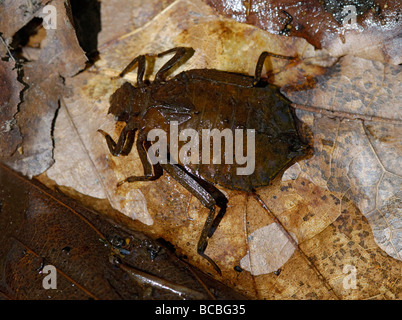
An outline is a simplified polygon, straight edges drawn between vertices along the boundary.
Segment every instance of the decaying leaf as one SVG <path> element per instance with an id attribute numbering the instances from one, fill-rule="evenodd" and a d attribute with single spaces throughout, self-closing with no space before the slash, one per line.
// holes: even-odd
<path id="1" fill-rule="evenodd" d="M 18 112 L 15 117 L 23 139 L 20 151 L 5 161 L 16 170 L 28 176 L 38 175 L 48 169 L 53 163 L 52 125 L 59 107 L 59 100 L 63 93 L 64 87 L 64 79 L 77 73 L 85 67 L 86 58 L 78 43 L 72 23 L 63 0 L 55 0 L 50 2 L 56 10 L 57 29 L 50 28 L 46 30 L 46 37 L 42 42 L 42 47 L 35 61 L 24 62 L 21 80 L 26 86 Z M 3 13 L 0 25 L 0 29 L 8 44 L 12 43 L 10 38 L 29 21 L 34 17 L 43 18 L 48 14 L 43 9 L 45 3 L 26 1 L 5 1 L 0 4 L 0 12 L 9 12 L 13 20 L 8 21 Z M 18 21 L 13 23 L 14 19 Z"/>
<path id="2" fill-rule="evenodd" d="M 400 260 L 402 247 L 400 226 L 401 216 L 399 207 L 402 178 L 399 168 L 402 160 L 401 146 L 400 104 L 402 91 L 400 67 L 350 56 L 346 56 L 335 66 L 328 69 L 328 73 L 316 78 L 316 86 L 310 89 L 294 91 L 284 87 L 283 92 L 304 111 L 297 112 L 303 122 L 309 124 L 317 143 L 313 159 L 307 161 L 301 170 L 309 175 L 309 179 L 333 192 L 338 192 L 353 200 L 360 210 L 368 219 L 375 233 L 376 242 L 390 255 Z M 338 116 L 342 119 L 315 116 L 305 110 L 312 110 L 331 116 Z M 390 206 L 393 208 L 392 212 L 386 209 Z M 343 116 L 349 120 L 342 120 Z"/>
<path id="3" fill-rule="evenodd" d="M 0 158 L 10 157 L 16 150 L 22 139 L 20 133 L 19 128 L 14 117 L 18 110 L 18 106 L 20 102 L 20 93 L 24 87 L 18 80 L 18 76 L 16 68 L 15 61 L 0 61 L 0 111 L 1 109 L 0 118 Z"/>
<path id="4" fill-rule="evenodd" d="M 369 221 L 373 231 L 376 242 L 383 250 L 396 259 L 401 260 L 402 253 L 400 225 L 401 221 L 400 202 L 402 178 L 399 169 L 402 158 L 400 144 L 401 126 L 384 122 L 365 122 L 358 120 L 342 120 L 325 117 L 317 117 L 303 111 L 298 113 L 305 123 L 310 123 L 315 139 L 315 152 L 313 158 L 299 163 L 300 169 L 300 175 L 305 176 L 315 184 L 330 191 L 342 195 L 341 199 L 345 198 L 352 200 Z"/>
<path id="5" fill-rule="evenodd" d="M 391 123 L 398 123 L 402 118 L 400 112 L 400 103 L 402 95 L 402 87 L 401 82 L 402 76 L 400 66 L 396 66 L 351 56 L 345 56 L 339 60 L 337 64 L 328 68 L 325 74 L 316 77 L 314 86 L 306 89 L 300 88 L 292 89 L 291 85 L 282 88 L 282 91 L 293 103 L 327 110 L 339 115 L 346 114 L 350 117 L 370 120 L 387 121 Z"/>

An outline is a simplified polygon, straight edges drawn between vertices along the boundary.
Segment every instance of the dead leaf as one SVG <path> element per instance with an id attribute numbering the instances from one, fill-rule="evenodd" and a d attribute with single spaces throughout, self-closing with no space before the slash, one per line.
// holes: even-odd
<path id="1" fill-rule="evenodd" d="M 365 218 L 352 202 L 345 198 L 342 208 L 342 213 L 337 220 L 321 233 L 315 237 L 301 245 L 302 250 L 308 254 L 311 260 L 321 272 L 325 279 L 329 279 L 331 287 L 344 299 L 357 299 L 396 300 L 400 299 L 402 287 L 400 277 L 402 270 L 401 262 L 386 255 L 376 244 L 371 227 Z M 344 285 L 345 281 L 345 275 L 350 274 L 345 267 L 350 266 L 356 268 L 356 289 L 351 290 Z"/>
<path id="2" fill-rule="evenodd" d="M 141 0 L 110 0 L 112 1 L 102 2 L 101 15 L 102 25 L 102 29 L 99 35 L 99 45 L 100 47 L 128 33 L 145 25 L 149 21 L 171 4 L 175 0 L 149 0 L 145 2 Z M 119 28 L 116 28 L 116 23 L 119 23 Z M 129 55 L 132 53 L 128 52 L 126 53 Z M 120 9 L 125 7 L 125 10 Z"/>
<path id="3" fill-rule="evenodd" d="M 28 176 L 38 175 L 46 170 L 53 162 L 52 125 L 59 105 L 59 101 L 64 89 L 64 79 L 75 74 L 84 68 L 86 59 L 84 54 L 77 41 L 70 17 L 62 0 L 55 0 L 50 3 L 55 7 L 57 14 L 57 30 L 51 29 L 46 30 L 46 37 L 43 41 L 43 45 L 38 56 L 38 60 L 24 63 L 22 73 L 21 81 L 28 87 L 24 92 L 18 112 L 15 117 L 20 128 L 23 139 L 21 151 L 5 161 L 16 170 Z M 38 2 L 16 1 L 8 1 L 0 3 L 0 11 L 5 12 L 12 11 L 9 28 L 6 19 L 2 19 L 1 28 L 7 43 L 11 43 L 10 37 L 34 17 L 44 18 L 46 14 L 43 9 L 44 5 Z M 13 23 L 14 19 L 19 21 Z"/>
<path id="4" fill-rule="evenodd" d="M 172 255 L 164 246 L 133 230 L 129 232 L 102 216 L 59 194 L 54 193 L 38 182 L 31 182 L 8 169 L 0 165 L 0 181 L 1 187 L 0 206 L 1 212 L 0 225 L 2 232 L 0 239 L 1 272 L 0 283 L 0 291 L 6 297 L 13 299 L 246 299 L 244 297 L 185 264 Z M 54 266 L 56 270 L 56 290 L 45 290 L 43 284 L 46 273 L 42 270 L 47 266 Z M 115 266 L 110 261 L 113 252 L 121 261 Z"/>
<path id="5" fill-rule="evenodd" d="M 18 110 L 18 106 L 20 102 L 20 93 L 24 87 L 18 80 L 18 76 L 15 61 L 9 60 L 11 61 L 0 61 L 0 108 L 2 111 L 0 115 L 0 158 L 10 157 L 16 150 L 22 139 L 19 128 L 14 117 Z"/>
<path id="6" fill-rule="evenodd" d="M 351 118 L 360 118 L 364 120 L 385 121 L 393 123 L 399 123 L 402 117 L 399 111 L 402 92 L 401 78 L 402 79 L 400 66 L 395 66 L 352 56 L 345 56 L 339 60 L 337 64 L 328 68 L 324 74 L 316 77 L 314 87 L 305 89 L 297 87 L 294 90 L 291 85 L 283 87 L 282 91 L 293 103 L 305 106 L 328 110 L 334 115 L 342 116 L 342 113 Z"/>
<path id="7" fill-rule="evenodd" d="M 37 14 L 39 9 L 43 8 L 50 0 L 30 1 L 23 1 L 5 0 L 0 3 L 0 8 L 2 13 L 2 17 L 0 20 L 0 28 L 3 38 L 6 39 L 6 43 L 10 44 L 15 33 L 29 23 Z"/>

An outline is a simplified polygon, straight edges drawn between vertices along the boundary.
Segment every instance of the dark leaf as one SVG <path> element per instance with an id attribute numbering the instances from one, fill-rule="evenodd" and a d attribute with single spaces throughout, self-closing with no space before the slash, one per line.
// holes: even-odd
<path id="1" fill-rule="evenodd" d="M 1 165 L 0 170 L 0 247 L 0 290 L 2 295 L 10 299 L 239 299 L 244 297 L 189 266 L 175 257 L 161 244 L 136 231 L 129 231 L 111 222 L 103 216 L 87 209 L 61 194 L 57 194 L 35 181 L 30 181 Z M 50 265 L 56 268 L 56 289 L 45 289 L 43 285 L 46 276 L 45 267 Z"/>

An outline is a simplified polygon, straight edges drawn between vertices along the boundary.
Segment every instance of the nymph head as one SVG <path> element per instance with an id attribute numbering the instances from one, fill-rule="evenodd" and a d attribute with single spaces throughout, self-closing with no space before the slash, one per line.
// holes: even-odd
<path id="1" fill-rule="evenodd" d="M 144 92 L 141 88 L 137 88 L 132 85 L 128 82 L 126 82 L 110 96 L 110 107 L 108 112 L 112 114 L 116 117 L 118 121 L 127 121 L 131 117 L 135 117 L 139 115 L 141 110 L 144 103 Z"/>

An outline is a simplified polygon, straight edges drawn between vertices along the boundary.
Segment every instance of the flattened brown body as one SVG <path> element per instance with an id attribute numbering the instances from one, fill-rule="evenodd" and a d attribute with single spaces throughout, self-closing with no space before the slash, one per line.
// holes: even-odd
<path id="1" fill-rule="evenodd" d="M 221 131 L 229 127 L 235 135 L 234 129 L 255 129 L 255 171 L 250 175 L 238 175 L 236 169 L 245 165 L 239 165 L 234 158 L 231 164 L 226 164 L 223 155 L 220 164 L 202 164 L 195 164 L 191 163 L 185 166 L 192 173 L 214 184 L 218 184 L 227 188 L 248 191 L 261 186 L 265 186 L 297 156 L 302 154 L 303 145 L 299 138 L 290 109 L 290 102 L 280 94 L 278 87 L 269 84 L 259 87 L 253 86 L 254 78 L 247 76 L 215 70 L 202 69 L 182 72 L 172 79 L 162 84 L 156 84 L 149 92 L 149 100 L 152 105 L 172 106 L 173 108 L 160 110 L 164 120 L 159 122 L 155 127 L 144 126 L 145 132 L 158 126 L 169 134 L 169 122 L 174 120 L 179 122 L 179 132 L 185 129 L 196 129 L 201 137 L 203 129 L 217 129 Z M 149 118 L 154 117 L 154 113 L 145 113 L 143 120 L 145 124 L 152 122 Z M 246 139 L 244 135 L 244 155 L 246 155 Z M 179 149 L 187 142 L 179 142 Z M 203 151 L 200 144 L 200 159 Z M 224 152 L 224 144 L 222 144 L 222 155 Z M 212 145 L 210 152 L 212 154 Z"/>
<path id="2" fill-rule="evenodd" d="M 214 186 L 218 184 L 227 188 L 251 192 L 258 187 L 266 185 L 296 157 L 303 155 L 306 146 L 300 140 L 291 111 L 289 102 L 279 93 L 279 88 L 260 80 L 262 67 L 267 56 L 289 60 L 293 58 L 265 52 L 261 54 L 257 63 L 255 77 L 209 69 L 196 69 L 183 72 L 166 81 L 167 72 L 174 66 L 180 63 L 185 57 L 194 53 L 192 48 L 179 47 L 160 53 L 158 57 L 174 52 L 174 56 L 160 68 L 152 83 L 144 81 L 146 59 L 145 55 L 138 56 L 120 73 L 121 77 L 138 64 L 137 86 L 125 83 L 111 96 L 109 112 L 115 115 L 117 119 L 127 123 L 116 143 L 107 133 L 99 130 L 105 137 L 110 152 L 115 156 L 128 154 L 136 139 L 136 147 L 144 169 L 144 176 L 131 176 L 119 183 L 156 180 L 166 171 L 210 210 L 197 245 L 197 252 L 212 264 L 217 272 L 221 272 L 218 266 L 205 252 L 208 243 L 207 239 L 211 237 L 225 214 L 228 201 L 224 194 Z M 170 162 L 151 164 L 147 156 L 151 144 L 147 139 L 148 133 L 153 129 L 162 129 L 166 133 L 169 152 L 172 152 L 173 146 L 170 129 L 172 122 L 177 123 L 177 133 L 189 128 L 198 135 L 200 159 L 198 163 L 191 162 L 187 164 L 180 163 L 181 157 L 176 157 L 177 163 Z M 224 142 L 222 143 L 220 164 L 205 164 L 202 154 L 207 147 L 212 155 L 211 143 L 202 144 L 202 136 L 205 129 L 230 132 L 229 136 L 236 138 L 236 129 L 243 129 L 243 142 L 233 138 L 233 149 L 238 148 L 242 152 L 241 156 L 248 156 L 247 130 L 254 130 L 255 135 L 254 156 L 255 167 L 253 171 L 245 175 L 239 175 L 237 169 L 245 164 L 238 164 L 235 150 L 226 159 Z M 178 152 L 188 141 L 178 141 Z M 215 216 L 215 206 L 221 208 Z"/>

